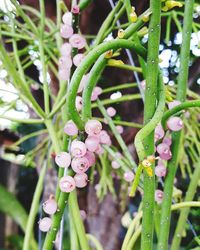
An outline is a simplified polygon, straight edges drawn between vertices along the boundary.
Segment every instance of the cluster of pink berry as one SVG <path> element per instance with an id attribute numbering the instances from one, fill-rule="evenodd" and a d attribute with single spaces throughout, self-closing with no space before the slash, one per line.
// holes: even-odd
<path id="1" fill-rule="evenodd" d="M 78 66 L 84 58 L 84 53 L 80 53 L 76 54 L 72 59 L 71 56 L 72 48 L 78 49 L 79 50 L 83 49 L 86 45 L 86 41 L 84 37 L 83 37 L 79 34 L 74 34 L 74 31 L 72 26 L 73 20 L 72 14 L 77 15 L 79 14 L 79 8 L 78 6 L 74 6 L 71 12 L 68 12 L 64 14 L 62 18 L 63 24 L 61 25 L 60 34 L 62 38 L 67 39 L 68 39 L 68 42 L 65 42 L 61 47 L 61 56 L 59 60 L 59 73 L 58 73 L 60 80 L 68 80 L 70 75 L 70 71 L 73 63 L 76 66 Z"/>
<path id="2" fill-rule="evenodd" d="M 159 155 L 159 159 L 157 164 L 155 168 L 155 172 L 156 176 L 161 177 L 165 177 L 167 173 L 167 170 L 163 161 L 165 160 L 167 161 L 171 159 L 172 155 L 170 148 L 172 141 L 169 135 L 165 136 L 165 132 L 161 125 L 160 123 L 156 128 L 155 131 L 155 142 L 162 140 L 163 141 L 156 146 L 156 150 Z M 174 116 L 174 117 L 169 118 L 167 122 L 167 127 L 169 131 L 178 131 L 182 129 L 183 127 L 183 122 L 181 118 L 179 117 Z M 156 190 L 155 195 L 155 199 L 159 205 L 162 201 L 163 197 L 163 192 L 160 190 Z M 168 103 L 168 108 L 171 109 L 175 107 L 176 106 L 181 104 L 181 102 L 177 100 Z"/>

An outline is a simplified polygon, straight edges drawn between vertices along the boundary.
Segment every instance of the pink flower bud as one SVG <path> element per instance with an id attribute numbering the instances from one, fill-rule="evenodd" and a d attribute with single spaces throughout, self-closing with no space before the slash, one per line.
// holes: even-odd
<path id="1" fill-rule="evenodd" d="M 68 135 L 70 136 L 74 136 L 78 134 L 78 129 L 75 123 L 71 120 L 67 122 L 64 128 L 64 132 Z"/>
<path id="2" fill-rule="evenodd" d="M 91 152 L 95 152 L 98 148 L 100 140 L 99 139 L 97 136 L 88 136 L 86 140 L 85 141 L 86 148 Z"/>
<path id="3" fill-rule="evenodd" d="M 120 164 L 116 161 L 115 160 L 111 162 L 111 165 L 113 169 L 117 169 L 120 168 Z"/>
<path id="4" fill-rule="evenodd" d="M 64 168 L 68 168 L 71 162 L 71 157 L 69 153 L 65 152 L 60 152 L 60 153 L 56 155 L 55 160 L 56 164 L 60 167 Z"/>
<path id="5" fill-rule="evenodd" d="M 111 140 L 109 134 L 104 130 L 102 130 L 99 135 L 100 141 L 100 143 L 104 144 L 111 145 Z"/>
<path id="6" fill-rule="evenodd" d="M 72 192 L 75 188 L 75 182 L 73 177 L 69 176 L 65 176 L 61 178 L 59 182 L 59 186 L 62 192 L 66 192 L 67 193 Z"/>
<path id="7" fill-rule="evenodd" d="M 155 175 L 159 177 L 165 177 L 167 172 L 167 170 L 165 166 L 163 165 L 157 165 L 155 168 Z"/>
<path id="8" fill-rule="evenodd" d="M 80 158 L 74 158 L 72 161 L 71 166 L 74 172 L 79 173 L 77 174 L 82 174 L 88 170 L 89 166 L 89 162 L 87 158 L 86 157 L 82 157 Z"/>
<path id="9" fill-rule="evenodd" d="M 79 14 L 80 10 L 80 9 L 78 5 L 74 5 L 76 6 L 73 6 L 71 12 L 74 14 Z"/>
<path id="10" fill-rule="evenodd" d="M 102 155 L 104 153 L 104 149 L 99 145 L 96 151 L 94 152 L 98 155 Z"/>
<path id="11" fill-rule="evenodd" d="M 163 138 L 165 134 L 165 133 L 161 125 L 162 124 L 158 124 L 155 129 L 155 133 L 154 137 L 155 141 L 157 141 Z"/>
<path id="12" fill-rule="evenodd" d="M 43 208 L 44 212 L 50 215 L 52 215 L 56 213 L 57 209 L 57 203 L 54 198 L 49 198 L 48 200 L 44 202 L 42 206 L 43 206 Z"/>
<path id="13" fill-rule="evenodd" d="M 72 37 L 73 33 L 73 29 L 70 25 L 64 24 L 62 25 L 61 26 L 60 33 L 61 37 L 66 38 L 66 39 Z"/>
<path id="14" fill-rule="evenodd" d="M 181 102 L 177 100 L 175 100 L 173 101 L 168 103 L 168 107 L 170 110 L 175 107 L 181 104 Z"/>
<path id="15" fill-rule="evenodd" d="M 99 135 L 102 129 L 102 124 L 97 120 L 88 120 L 85 126 L 85 131 L 87 134 L 92 136 Z"/>
<path id="16" fill-rule="evenodd" d="M 128 171 L 124 173 L 124 177 L 125 181 L 130 182 L 132 182 L 134 178 L 135 175 L 134 174 L 132 171 Z"/>
<path id="17" fill-rule="evenodd" d="M 86 186 L 88 182 L 88 178 L 87 174 L 83 173 L 81 174 L 75 174 L 74 178 L 76 185 L 76 187 L 81 188 L 85 187 Z"/>
<path id="18" fill-rule="evenodd" d="M 159 190 L 156 190 L 155 193 L 155 201 L 159 204 L 161 204 L 163 200 L 164 195 L 163 191 Z"/>
<path id="19" fill-rule="evenodd" d="M 111 117 L 114 117 L 116 114 L 116 110 L 112 107 L 108 107 L 110 108 L 106 108 L 108 109 L 106 110 L 108 115 Z"/>
<path id="20" fill-rule="evenodd" d="M 169 151 L 169 146 L 167 145 L 168 144 L 162 143 L 158 145 L 156 149 L 159 154 L 166 153 Z"/>
<path id="21" fill-rule="evenodd" d="M 181 118 L 177 117 L 172 117 L 168 119 L 167 124 L 168 129 L 170 129 L 172 131 L 180 131 L 183 127 L 183 120 L 182 122 Z"/>
<path id="22" fill-rule="evenodd" d="M 116 128 L 120 135 L 121 134 L 122 134 L 124 130 L 125 129 L 121 126 L 119 125 L 117 126 L 116 127 Z"/>
<path id="23" fill-rule="evenodd" d="M 71 36 L 69 40 L 70 43 L 73 48 L 82 49 L 86 46 L 86 42 L 85 38 L 78 34 L 75 34 Z"/>
<path id="24" fill-rule="evenodd" d="M 163 160 L 170 160 L 172 158 L 172 154 L 170 150 L 167 150 L 161 154 L 159 154 L 159 157 Z"/>
<path id="25" fill-rule="evenodd" d="M 81 93 L 83 90 L 88 81 L 90 74 L 89 76 L 89 72 L 88 74 L 84 75 L 83 76 L 78 89 L 78 93 Z"/>
<path id="26" fill-rule="evenodd" d="M 95 164 L 96 160 L 95 154 L 89 151 L 87 151 L 84 157 L 87 158 L 87 159 L 89 163 L 89 167 L 93 166 Z"/>
<path id="27" fill-rule="evenodd" d="M 81 96 L 77 96 L 75 101 L 75 105 L 78 112 L 82 110 L 82 97 Z"/>
<path id="28" fill-rule="evenodd" d="M 61 53 L 61 57 L 65 57 L 63 58 L 70 56 L 71 54 L 72 48 L 70 44 L 68 43 L 63 43 L 60 50 Z"/>
<path id="29" fill-rule="evenodd" d="M 98 96 L 102 93 L 102 88 L 101 88 L 97 86 L 97 87 L 94 88 L 92 93 L 91 100 L 92 101 L 93 101 L 97 100 Z"/>
<path id="30" fill-rule="evenodd" d="M 73 61 L 74 65 L 78 67 L 81 63 L 85 57 L 84 54 L 80 53 L 78 54 L 73 57 Z"/>
<path id="31" fill-rule="evenodd" d="M 51 218 L 47 217 L 45 217 L 39 221 L 39 229 L 43 232 L 48 232 L 50 230 L 52 223 L 52 222 Z"/>
<path id="32" fill-rule="evenodd" d="M 62 19 L 63 23 L 67 25 L 72 26 L 72 13 L 70 12 L 66 12 L 62 17 Z"/>
<path id="33" fill-rule="evenodd" d="M 59 79 L 65 81 L 69 79 L 70 75 L 70 69 L 64 69 L 66 70 L 62 69 L 59 69 L 58 76 Z"/>
<path id="34" fill-rule="evenodd" d="M 86 147 L 85 143 L 81 142 L 83 141 L 74 140 L 73 142 L 72 140 L 71 147 L 71 153 L 73 157 L 78 157 L 76 158 L 83 157 L 85 155 L 87 150 Z"/>

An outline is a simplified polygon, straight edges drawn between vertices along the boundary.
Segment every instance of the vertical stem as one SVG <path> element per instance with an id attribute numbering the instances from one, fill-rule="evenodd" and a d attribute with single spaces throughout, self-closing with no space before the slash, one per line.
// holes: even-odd
<path id="1" fill-rule="evenodd" d="M 150 0 L 150 6 L 152 13 L 150 21 L 149 30 L 148 52 L 147 61 L 146 84 L 145 98 L 144 109 L 144 123 L 146 124 L 150 121 L 154 114 L 156 107 L 157 86 L 158 78 L 158 57 L 159 53 L 160 33 L 161 7 L 161 0 Z M 141 250 L 151 250 L 153 246 L 153 232 L 154 224 L 153 226 L 154 218 L 154 203 L 155 181 L 155 176 L 149 177 L 145 171 L 144 173 L 144 186 L 143 209 L 142 231 Z M 151 132 L 144 140 L 145 152 L 147 156 L 154 154 L 154 132 Z"/>
<path id="2" fill-rule="evenodd" d="M 30 211 L 26 228 L 26 231 L 23 246 L 23 250 L 30 250 L 30 243 L 33 231 L 35 219 L 38 212 L 39 206 L 40 197 L 43 189 L 43 182 L 46 171 L 47 164 L 45 163 L 40 173 L 36 188 L 34 194 L 33 200 L 32 202 Z"/>
<path id="3" fill-rule="evenodd" d="M 180 249 L 180 245 L 183 232 L 185 230 L 185 226 L 189 212 L 190 212 L 190 208 L 189 207 L 187 208 L 182 209 L 180 214 L 176 228 L 174 235 L 173 242 L 172 240 L 171 250 L 176 250 Z M 190 184 L 186 194 L 185 200 L 184 200 L 185 202 L 193 200 L 199 180 L 200 176 L 200 161 L 196 164 L 194 172 L 190 181 Z"/>
<path id="4" fill-rule="evenodd" d="M 168 241 L 170 226 L 170 222 L 171 210 L 170 210 L 172 199 L 173 188 L 173 184 L 177 168 L 178 154 L 181 135 L 181 132 L 172 132 L 172 158 L 168 164 L 168 173 L 165 180 L 164 189 L 164 199 L 162 205 L 161 219 L 160 226 L 160 232 L 158 244 L 158 249 L 166 250 L 168 247 Z M 186 97 L 186 93 L 188 77 L 188 70 L 190 50 L 190 44 L 192 27 L 194 0 L 186 0 L 185 3 L 184 19 L 183 28 L 182 39 L 183 41 L 181 46 L 180 63 L 180 69 L 178 77 L 177 99 L 181 101 L 181 102 L 185 101 Z"/>

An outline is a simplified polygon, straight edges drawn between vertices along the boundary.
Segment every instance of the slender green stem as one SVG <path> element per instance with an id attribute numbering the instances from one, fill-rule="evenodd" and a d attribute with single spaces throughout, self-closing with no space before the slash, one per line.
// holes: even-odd
<path id="1" fill-rule="evenodd" d="M 186 209 L 182 209 L 178 221 L 174 235 L 171 247 L 171 250 L 176 250 L 180 249 L 180 245 L 183 233 L 183 232 L 185 229 L 186 222 L 190 211 L 190 208 L 184 208 Z M 188 203 L 192 207 L 195 203 L 197 206 L 200 205 L 200 202 L 194 202 L 196 203 L 190 202 L 193 200 L 198 184 L 200 176 L 200 161 L 196 164 L 195 165 L 195 169 L 193 174 L 191 178 L 189 186 L 184 200 L 184 204 Z M 176 204 L 179 205 L 180 207 L 180 204 Z"/>
<path id="2" fill-rule="evenodd" d="M 82 222 L 81 216 L 80 214 L 80 210 L 79 210 L 77 198 L 76 192 L 74 189 L 74 191 L 70 193 L 69 198 L 69 203 L 70 209 L 73 219 L 74 224 L 77 234 L 81 248 L 85 250 L 90 250 L 88 242 L 85 231 L 84 226 Z"/>
<path id="3" fill-rule="evenodd" d="M 142 231 L 142 226 L 139 226 L 139 227 L 133 235 L 130 240 L 127 247 L 127 250 L 132 250 L 134 246 L 134 245 L 139 237 Z"/>
<path id="4" fill-rule="evenodd" d="M 170 217 L 171 213 L 170 209 L 172 200 L 173 184 L 176 172 L 178 160 L 179 144 L 180 143 L 181 131 L 172 133 L 172 158 L 168 164 L 168 173 L 165 180 L 164 189 L 164 199 L 162 203 L 161 221 L 160 224 L 161 224 L 159 237 L 158 244 L 158 249 L 167 250 L 168 246 L 168 241 L 170 226 Z M 188 70 L 190 50 L 190 45 L 192 26 L 193 14 L 194 0 L 187 0 L 185 3 L 183 30 L 182 36 L 183 40 L 181 48 L 180 61 L 180 69 L 178 77 L 177 99 L 184 103 L 186 97 L 186 93 L 188 77 Z"/>
<path id="5" fill-rule="evenodd" d="M 137 72 L 140 72 L 141 74 L 142 70 L 140 67 L 138 67 L 125 64 L 112 64 L 114 65 L 110 64 L 107 64 L 107 66 L 112 67 L 114 67 L 122 69 L 129 70 Z"/>
<path id="6" fill-rule="evenodd" d="M 21 123 L 26 124 L 43 124 L 44 122 L 44 120 L 34 119 L 19 119 L 7 116 L 1 115 L 0 114 L 0 119 L 4 119 L 9 120 L 13 122 Z"/>
<path id="7" fill-rule="evenodd" d="M 105 93 L 113 92 L 119 90 L 123 90 L 129 88 L 137 87 L 137 83 L 124 83 L 116 86 L 105 88 L 102 90 L 102 94 Z"/>
<path id="8" fill-rule="evenodd" d="M 155 0 L 150 0 L 150 6 L 152 13 L 149 26 L 149 31 L 148 50 L 147 61 L 146 84 L 145 96 L 144 111 L 144 124 L 148 124 L 152 121 L 152 117 L 153 117 L 156 110 L 156 98 L 158 94 L 157 86 L 158 80 L 158 69 L 159 57 L 158 59 L 159 51 L 160 36 L 161 6 L 161 1 Z M 145 171 L 144 173 L 144 185 L 143 208 L 142 231 L 141 246 L 141 250 L 151 250 L 153 247 L 154 211 L 154 203 L 155 181 L 155 176 L 149 177 Z M 145 138 L 144 136 L 144 147 L 146 156 L 154 154 L 154 130 Z M 152 168 L 154 167 L 152 164 Z"/>
<path id="9" fill-rule="evenodd" d="M 25 238 L 24 239 L 23 250 L 30 250 L 30 242 L 32 235 L 33 232 L 35 219 L 38 212 L 39 207 L 40 197 L 42 193 L 43 189 L 43 183 L 46 171 L 47 165 L 48 164 L 44 163 L 43 167 L 40 173 L 36 188 L 34 193 L 33 200 L 32 202 L 30 211 L 26 228 Z"/>
<path id="10" fill-rule="evenodd" d="M 95 237 L 91 234 L 86 234 L 87 237 L 89 241 L 91 241 L 94 245 L 96 249 L 97 250 L 103 250 L 103 248 L 101 244 L 96 238 L 97 237 Z"/>

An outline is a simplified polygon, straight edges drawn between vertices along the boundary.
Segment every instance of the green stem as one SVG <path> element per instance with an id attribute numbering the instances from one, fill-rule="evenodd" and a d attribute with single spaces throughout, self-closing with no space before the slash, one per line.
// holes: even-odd
<path id="1" fill-rule="evenodd" d="M 74 191 L 70 193 L 69 198 L 69 203 L 70 209 L 73 219 L 74 224 L 77 234 L 81 248 L 82 249 L 86 250 L 90 250 L 88 242 L 85 231 L 84 226 L 82 222 L 82 218 L 81 217 L 77 199 L 76 190 L 74 190 Z"/>
<path id="2" fill-rule="evenodd" d="M 178 221 L 174 235 L 171 247 L 171 250 L 176 250 L 180 249 L 180 245 L 183 233 L 183 232 L 185 229 L 186 222 L 190 211 L 190 207 L 188 208 L 182 209 Z M 190 181 L 190 184 L 187 191 L 184 201 L 185 201 L 184 204 L 186 204 L 188 202 L 190 206 L 194 205 L 196 203 L 191 202 L 193 200 L 198 184 L 200 176 L 200 161 L 196 164 L 194 172 Z M 197 207 L 200 203 L 200 202 L 196 202 Z M 176 204 L 179 205 L 181 204 Z"/>
<path id="3" fill-rule="evenodd" d="M 142 69 L 139 67 L 129 65 L 125 64 L 114 64 L 116 65 L 107 64 L 107 66 L 112 67 L 123 69 L 129 70 L 142 73 Z"/>
<path id="4" fill-rule="evenodd" d="M 43 120 L 35 119 L 27 119 L 21 120 L 23 119 L 17 119 L 12 117 L 4 116 L 0 115 L 0 119 L 4 119 L 9 120 L 13 122 L 21 123 L 26 124 L 43 124 L 44 122 Z"/>
<path id="5" fill-rule="evenodd" d="M 116 86 L 105 88 L 102 90 L 102 94 L 105 93 L 113 92 L 119 90 L 123 90 L 129 88 L 137 87 L 137 83 L 124 83 Z"/>
<path id="6" fill-rule="evenodd" d="M 38 212 L 39 207 L 40 197 L 42 193 L 43 189 L 43 183 L 46 171 L 47 165 L 46 163 L 45 163 L 40 173 L 36 188 L 34 193 L 33 200 L 32 202 L 30 211 L 26 228 L 24 241 L 23 246 L 23 250 L 30 250 L 30 241 L 32 236 L 34 225 L 35 219 Z"/>
<path id="7" fill-rule="evenodd" d="M 147 60 L 146 85 L 145 95 L 144 112 L 144 124 L 148 124 L 152 121 L 152 117 L 153 117 L 156 110 L 156 98 L 158 93 L 157 89 L 158 77 L 158 69 L 159 57 L 158 59 L 159 52 L 161 16 L 161 1 L 155 0 L 150 0 L 150 6 L 152 13 L 150 20 L 149 29 L 148 51 Z M 154 203 L 155 181 L 155 177 L 154 172 L 152 177 L 149 177 L 145 171 L 144 173 L 144 185 L 143 208 L 142 233 L 141 242 L 141 250 L 151 250 L 153 247 L 154 211 Z M 144 147 L 146 156 L 154 154 L 154 130 L 145 138 L 144 136 Z"/>
<path id="8" fill-rule="evenodd" d="M 139 226 L 139 227 L 135 233 L 134 233 L 129 242 L 127 248 L 127 250 L 132 250 L 134 246 L 134 245 L 139 237 L 142 231 L 142 226 Z"/>
<path id="9" fill-rule="evenodd" d="M 170 226 L 170 219 L 171 213 L 170 209 L 172 200 L 173 186 L 175 176 L 178 163 L 179 142 L 180 143 L 181 132 L 173 132 L 172 135 L 172 158 L 168 164 L 168 173 L 165 180 L 164 189 L 164 199 L 162 203 L 161 222 L 159 238 L 158 243 L 158 249 L 167 250 L 168 246 L 168 241 Z M 194 0 L 189 0 L 185 2 L 183 29 L 182 37 L 183 41 L 181 46 L 180 61 L 180 69 L 178 77 L 177 100 L 184 102 L 186 98 L 186 94 L 188 77 L 188 70 L 190 50 L 190 45 L 192 26 L 193 14 Z"/>
<path id="10" fill-rule="evenodd" d="M 99 241 L 95 238 L 97 237 L 94 237 L 94 236 L 90 234 L 86 234 L 87 237 L 89 241 L 91 241 L 94 245 L 96 249 L 97 250 L 103 250 L 103 248 Z"/>

